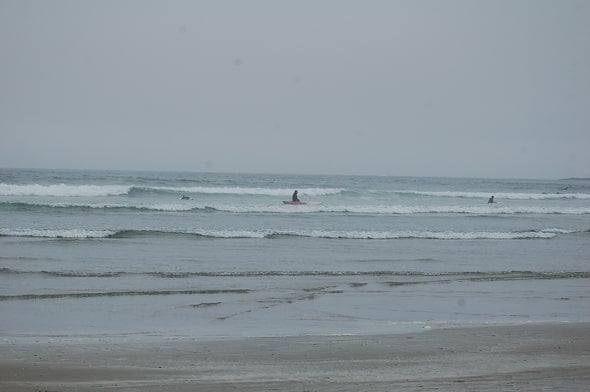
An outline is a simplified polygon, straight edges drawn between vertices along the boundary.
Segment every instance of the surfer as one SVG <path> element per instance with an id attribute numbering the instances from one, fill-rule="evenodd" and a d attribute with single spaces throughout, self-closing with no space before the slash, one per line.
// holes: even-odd
<path id="1" fill-rule="evenodd" d="M 292 201 L 295 202 L 300 202 L 300 200 L 298 198 L 298 192 L 299 191 L 295 190 L 292 196 Z"/>
<path id="2" fill-rule="evenodd" d="M 183 195 L 182 194 L 181 200 L 189 200 L 190 198 L 189 196 Z"/>
<path id="3" fill-rule="evenodd" d="M 495 203 L 493 194 L 489 199 L 488 202 L 488 204 L 493 203 Z"/>

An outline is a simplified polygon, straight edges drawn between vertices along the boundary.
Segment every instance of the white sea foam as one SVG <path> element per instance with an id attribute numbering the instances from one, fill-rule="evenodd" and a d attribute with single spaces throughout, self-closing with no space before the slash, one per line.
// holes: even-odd
<path id="1" fill-rule="evenodd" d="M 57 238 L 77 239 L 86 238 L 104 238 L 114 234 L 114 231 L 98 230 L 72 229 L 0 229 L 0 235 L 4 236 L 23 237 Z"/>
<path id="2" fill-rule="evenodd" d="M 37 184 L 25 185 L 20 185 L 0 183 L 0 196 L 60 196 L 64 197 L 87 196 L 101 196 L 124 195 L 128 194 L 132 188 L 147 190 L 164 191 L 178 193 L 240 195 L 261 195 L 283 197 L 290 197 L 294 189 L 280 188 L 240 187 L 163 187 L 155 186 L 151 187 L 127 185 L 69 185 L 63 184 L 41 185 Z M 311 197 L 330 195 L 341 193 L 342 189 L 334 188 L 303 188 L 299 190 L 299 194 Z"/>
<path id="3" fill-rule="evenodd" d="M 293 231 L 285 230 L 219 230 L 197 229 L 165 231 L 152 231 L 152 235 L 159 235 L 163 233 L 174 234 L 191 234 L 213 238 L 267 238 L 281 236 L 340 239 L 373 239 L 378 240 L 411 239 L 465 240 L 486 239 L 500 240 L 523 239 L 549 239 L 561 234 L 566 234 L 576 232 L 571 230 L 557 229 L 535 230 L 519 232 L 472 232 L 438 231 L 360 231 L 356 230 L 350 231 L 308 230 Z M 96 238 L 104 238 L 129 231 L 94 230 L 76 229 L 0 229 L 0 236 L 24 237 L 59 238 L 73 239 Z M 140 233 L 149 235 L 151 231 L 136 231 L 131 233 Z"/>
<path id="4" fill-rule="evenodd" d="M 29 185 L 19 185 L 0 183 L 0 196 L 41 196 L 64 197 L 87 197 L 100 196 L 123 195 L 127 194 L 132 186 L 110 185 L 68 185 L 64 184 L 44 185 L 35 184 Z"/>
<path id="5" fill-rule="evenodd" d="M 75 202 L 29 202 L 25 203 L 15 202 L 8 202 L 5 204 L 26 204 L 32 206 L 56 208 L 79 208 L 102 209 L 133 209 L 142 210 L 163 211 L 174 212 L 187 211 L 195 208 L 195 206 L 193 205 L 177 203 L 155 203 L 151 204 L 146 202 L 132 203 L 105 203 L 99 202 L 95 203 Z"/>
<path id="6" fill-rule="evenodd" d="M 181 193 L 223 194 L 248 195 L 260 195 L 290 197 L 294 189 L 280 188 L 243 187 L 151 187 L 146 189 L 162 190 Z M 343 189 L 333 188 L 300 188 L 298 191 L 299 195 L 311 196 L 313 197 L 337 194 L 343 191 Z"/>
<path id="7" fill-rule="evenodd" d="M 496 239 L 500 240 L 521 239 L 549 239 L 561 234 L 573 233 L 576 231 L 559 229 L 535 230 L 516 232 L 472 232 L 438 231 L 357 231 L 359 230 L 345 231 L 315 230 L 218 230 L 196 229 L 186 229 L 184 230 L 172 231 L 171 234 L 193 234 L 205 237 L 218 238 L 265 238 L 285 236 L 336 239 L 376 239 L 380 240 L 393 239 L 428 239 L 451 240 Z"/>
<path id="8" fill-rule="evenodd" d="M 113 209 L 117 208 L 140 209 L 158 211 L 178 212 L 193 210 L 203 210 L 207 209 L 235 213 L 277 213 L 281 214 L 326 213 L 381 215 L 443 214 L 490 215 L 537 214 L 554 214 L 577 215 L 590 214 L 590 207 L 530 206 L 504 206 L 487 204 L 480 206 L 392 205 L 329 205 L 325 204 L 285 205 L 281 203 L 267 204 L 243 204 L 190 202 L 186 203 L 175 202 L 171 203 L 152 203 L 145 201 L 132 201 L 125 203 L 107 203 L 99 202 L 95 203 L 81 202 L 29 202 L 25 203 L 34 206 L 61 208 L 74 208 Z M 5 204 L 20 204 L 15 202 L 8 202 Z"/>
<path id="9" fill-rule="evenodd" d="M 478 232 L 432 231 L 356 231 L 302 230 L 264 230 L 260 231 L 240 230 L 218 230 L 188 229 L 172 232 L 178 234 L 194 234 L 206 237 L 219 238 L 264 238 L 280 236 L 306 237 L 315 238 L 342 239 L 376 239 L 380 240 L 393 239 L 429 239 L 452 240 L 495 239 L 503 240 L 518 239 L 549 239 L 561 234 L 573 233 L 574 231 L 555 229 L 543 230 L 539 231 L 535 230 L 519 232 Z"/>
<path id="10" fill-rule="evenodd" d="M 497 205 L 471 206 L 430 206 L 418 205 L 414 206 L 402 205 L 372 205 L 368 206 L 356 205 L 330 205 L 322 204 L 289 206 L 279 205 L 256 206 L 250 205 L 219 205 L 211 204 L 206 207 L 228 212 L 243 213 L 265 212 L 274 213 L 308 213 L 317 212 L 363 214 L 373 215 L 388 214 L 462 214 L 489 215 L 530 214 L 569 214 L 573 215 L 590 214 L 590 207 L 546 207 L 520 206 L 500 207 Z"/>
<path id="11" fill-rule="evenodd" d="M 264 238 L 269 235 L 269 231 L 259 231 L 237 230 L 195 230 L 193 231 L 189 231 L 190 234 L 196 234 L 207 237 L 220 238 Z"/>
<path id="12" fill-rule="evenodd" d="M 558 199 L 575 199 L 590 200 L 590 194 L 584 193 L 521 193 L 499 192 L 493 194 L 496 200 L 535 200 Z M 425 191 L 404 190 L 400 191 L 396 191 L 393 193 L 404 194 L 409 194 L 439 197 L 462 198 L 469 198 L 488 199 L 492 193 L 486 192 L 466 192 L 444 191 Z"/>
<path id="13" fill-rule="evenodd" d="M 519 232 L 464 232 L 444 231 L 440 232 L 428 231 L 317 231 L 313 230 L 308 232 L 304 231 L 302 232 L 284 233 L 288 234 L 322 238 L 363 239 L 429 239 L 452 240 L 491 239 L 547 239 L 555 237 L 556 233 L 543 231 L 539 232 L 535 231 Z"/>

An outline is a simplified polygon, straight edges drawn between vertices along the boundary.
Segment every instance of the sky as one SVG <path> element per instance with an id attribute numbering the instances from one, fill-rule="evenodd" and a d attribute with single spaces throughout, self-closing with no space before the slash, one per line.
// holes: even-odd
<path id="1" fill-rule="evenodd" d="M 590 2 L 569 0 L 361 0 L 158 0 L 0 0 L 0 167 L 147 170 L 305 174 L 339 174 L 513 178 L 547 178 L 590 177 Z"/>

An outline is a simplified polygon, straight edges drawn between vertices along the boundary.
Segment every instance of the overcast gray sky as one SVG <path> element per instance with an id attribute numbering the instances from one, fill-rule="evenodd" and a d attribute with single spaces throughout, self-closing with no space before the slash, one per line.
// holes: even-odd
<path id="1" fill-rule="evenodd" d="M 551 0 L 427 1 L 260 0 L 156 1 L 132 0 L 0 0 L 0 167 L 124 169 L 292 173 L 557 178 L 590 175 L 590 1 Z"/>

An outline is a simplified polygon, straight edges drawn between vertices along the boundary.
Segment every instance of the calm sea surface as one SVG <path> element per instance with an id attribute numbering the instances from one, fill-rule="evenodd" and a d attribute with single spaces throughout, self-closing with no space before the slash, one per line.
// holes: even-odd
<path id="1" fill-rule="evenodd" d="M 0 338 L 5 340 L 28 339 L 210 339 L 247 336 L 396 333 L 448 326 L 590 321 L 590 180 L 518 180 L 352 176 L 314 176 L 0 169 Z M 296 188 L 306 205 L 284 205 Z M 488 205 L 491 194 L 497 202 Z"/>

